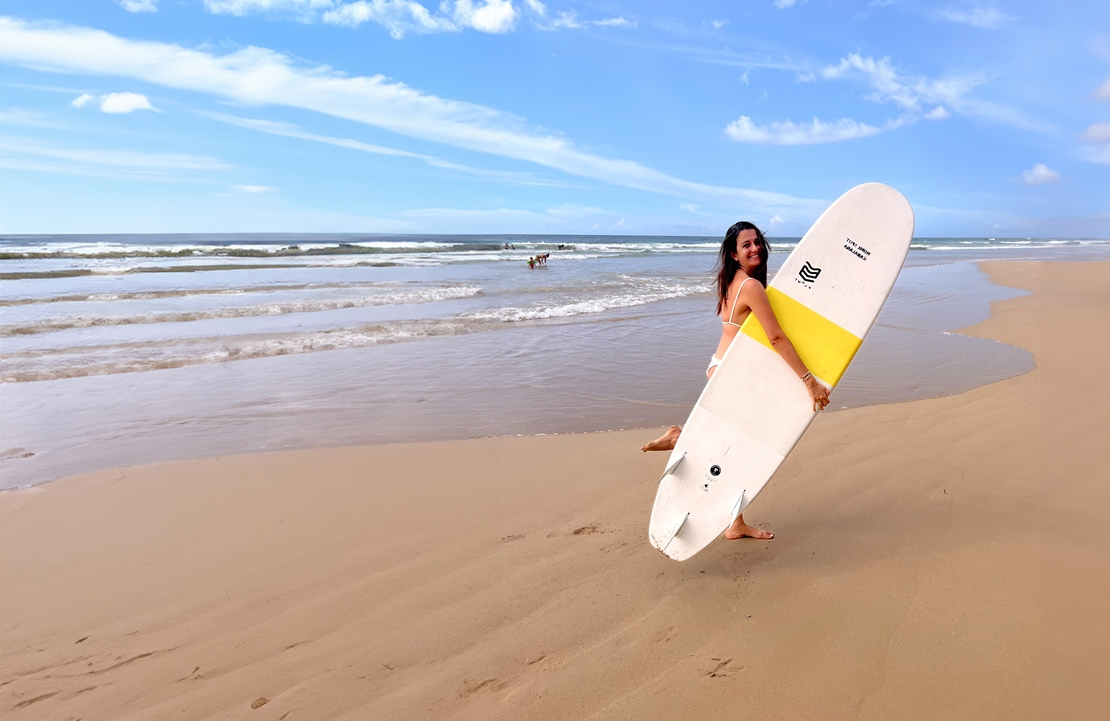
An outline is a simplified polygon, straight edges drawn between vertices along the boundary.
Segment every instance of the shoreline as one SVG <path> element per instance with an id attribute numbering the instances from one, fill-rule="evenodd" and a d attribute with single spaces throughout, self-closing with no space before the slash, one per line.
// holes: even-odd
<path id="1" fill-rule="evenodd" d="M 774 718 L 1094 718 L 1110 701 L 1104 680 L 1110 668 L 1110 494 L 1097 453 L 1110 439 L 1099 405 L 1090 401 L 1089 378 L 1110 369 L 1110 341 L 1089 331 L 1110 323 L 1109 264 L 994 263 L 984 268 L 995 280 L 1035 292 L 995 304 L 988 320 L 961 330 L 1026 348 L 1037 358 L 1035 370 L 957 395 L 822 414 L 745 517 L 776 532 L 774 541 L 716 542 L 686 563 L 675 563 L 649 548 L 645 528 L 665 455 L 638 451 L 647 434 L 637 430 L 283 452 L 170 462 L 74 477 L 0 497 L 0 630 L 8 641 L 0 659 L 0 704 L 12 718 L 274 718 L 509 719 L 717 717 L 742 700 L 746 712 Z"/>
<path id="2" fill-rule="evenodd" d="M 650 310 L 635 310 L 568 325 L 546 324 L 384 346 L 193 366 L 147 372 L 0 385 L 7 415 L 0 417 L 0 434 L 8 440 L 0 458 L 0 486 L 26 487 L 99 470 L 172 460 L 298 449 L 313 449 L 525 435 L 595 432 L 623 428 L 655 428 L 684 420 L 704 385 L 704 362 L 691 348 L 707 348 L 720 331 L 701 298 L 666 300 Z M 950 331 L 989 316 L 989 302 L 1019 293 L 991 283 L 975 264 L 907 268 L 883 314 L 834 394 L 834 409 L 950 395 L 1027 370 L 1033 363 L 1027 350 Z M 668 339 L 664 345 L 641 342 L 651 332 Z"/>

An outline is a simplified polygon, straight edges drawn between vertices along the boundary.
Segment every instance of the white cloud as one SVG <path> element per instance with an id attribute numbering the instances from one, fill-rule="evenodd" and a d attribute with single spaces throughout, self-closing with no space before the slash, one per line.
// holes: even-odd
<path id="1" fill-rule="evenodd" d="M 796 124 L 791 121 L 774 122 L 765 126 L 758 126 L 747 116 L 742 116 L 725 127 L 726 134 L 735 141 L 754 144 L 781 145 L 801 145 L 830 143 L 871 136 L 880 133 L 882 129 L 846 118 L 826 123 L 815 117 L 811 123 Z"/>
<path id="2" fill-rule="evenodd" d="M 135 13 L 144 12 L 157 12 L 156 4 L 157 0 L 116 0 L 121 7 L 129 12 Z"/>
<path id="3" fill-rule="evenodd" d="M 611 18 L 593 21 L 594 25 L 602 27 L 611 27 L 636 28 L 638 24 L 636 21 L 629 20 L 623 17 L 614 17 L 616 18 Z"/>
<path id="4" fill-rule="evenodd" d="M 439 14 L 434 13 L 421 3 L 414 0 L 360 0 L 344 3 L 340 0 L 204 0 L 205 7 L 210 13 L 242 16 L 257 12 L 295 12 L 307 19 L 320 18 L 325 23 L 355 27 L 366 22 L 375 22 L 385 27 L 393 38 L 400 39 L 408 32 L 423 33 L 451 32 L 469 28 L 488 33 L 504 33 L 514 29 L 518 13 L 510 0 L 446 0 L 439 5 Z M 525 5 L 542 16 L 546 9 L 538 0 L 525 0 Z"/>
<path id="5" fill-rule="evenodd" d="M 613 159 L 585 152 L 563 137 L 529 128 L 521 118 L 485 106 L 429 95 L 381 76 L 348 76 L 325 66 L 305 66 L 272 50 L 252 46 L 221 56 L 160 42 L 128 40 L 100 30 L 47 23 L 32 23 L 0 17 L 0 61 L 71 73 L 124 77 L 162 86 L 204 94 L 246 105 L 276 105 L 303 109 L 376 127 L 403 135 L 531 163 L 619 186 L 680 196 L 709 196 L 764 208 L 803 208 L 808 212 L 820 212 L 825 201 L 798 198 L 780 193 L 698 183 L 671 176 L 630 160 Z"/>
<path id="6" fill-rule="evenodd" d="M 278 188 L 260 185 L 231 185 L 232 189 L 241 192 L 251 194 L 256 194 L 276 192 Z"/>
<path id="7" fill-rule="evenodd" d="M 721 20 L 716 20 L 712 21 L 712 25 L 715 30 L 718 30 L 725 26 L 729 24 L 729 20 L 723 19 Z"/>
<path id="8" fill-rule="evenodd" d="M 365 22 L 372 21 L 384 26 L 394 39 L 401 39 L 407 31 L 424 34 L 431 33 L 457 31 L 459 28 L 447 18 L 432 16 L 424 6 L 410 0 L 359 0 L 361 1 L 343 5 L 324 13 L 322 18 L 325 23 L 355 27 Z"/>
<path id="9" fill-rule="evenodd" d="M 1086 141 L 1094 143 L 1110 143 L 1110 122 L 1101 122 L 1093 124 L 1087 128 L 1082 137 Z"/>
<path id="10" fill-rule="evenodd" d="M 996 29 L 1012 18 L 992 7 L 975 7 L 968 9 L 959 9 L 951 8 L 939 10 L 938 18 L 950 22 L 969 25 L 983 29 Z"/>
<path id="11" fill-rule="evenodd" d="M 680 209 L 685 210 L 693 214 L 702 216 L 706 216 L 707 214 L 701 211 L 702 206 L 698 204 L 691 203 L 679 204 Z"/>
<path id="12" fill-rule="evenodd" d="M 942 120 L 951 117 L 951 113 L 943 106 L 938 106 L 925 113 L 925 118 L 931 120 Z"/>
<path id="13" fill-rule="evenodd" d="M 789 8 L 795 5 L 798 0 L 774 0 L 773 5 L 781 9 Z"/>
<path id="14" fill-rule="evenodd" d="M 156 110 L 145 95 L 132 92 L 118 92 L 101 96 L 100 101 L 101 112 L 115 114 L 126 114 L 138 110 Z"/>
<path id="15" fill-rule="evenodd" d="M 1031 169 L 1023 171 L 1021 178 L 1023 183 L 1031 186 L 1036 185 L 1040 185 L 1053 182 L 1057 180 L 1061 177 L 1059 172 L 1051 169 L 1043 164 L 1035 164 Z"/>
<path id="16" fill-rule="evenodd" d="M 93 102 L 99 102 L 100 110 L 105 113 L 114 114 L 126 114 L 138 110 L 149 110 L 157 112 L 161 112 L 151 104 L 145 95 L 132 92 L 108 93 L 97 97 L 85 93 L 74 99 L 71 103 L 72 107 L 80 108 Z"/>
<path id="17" fill-rule="evenodd" d="M 510 0 L 484 0 L 476 4 L 471 0 L 455 0 L 453 19 L 459 25 L 472 28 L 483 32 L 497 34 L 508 32 L 514 29 L 517 16 L 516 11 Z"/>

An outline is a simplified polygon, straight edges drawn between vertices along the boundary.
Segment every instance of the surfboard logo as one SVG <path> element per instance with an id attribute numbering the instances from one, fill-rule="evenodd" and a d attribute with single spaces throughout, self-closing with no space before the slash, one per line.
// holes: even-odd
<path id="1" fill-rule="evenodd" d="M 805 261 L 804 265 L 799 272 L 799 276 L 804 282 L 811 283 L 815 281 L 823 270 L 812 265 L 809 261 Z"/>

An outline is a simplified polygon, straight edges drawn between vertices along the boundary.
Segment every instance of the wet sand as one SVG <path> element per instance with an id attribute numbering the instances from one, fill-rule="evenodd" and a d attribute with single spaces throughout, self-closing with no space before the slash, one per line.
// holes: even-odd
<path id="1" fill-rule="evenodd" d="M 1110 703 L 1110 489 L 1100 454 L 1110 443 L 1100 395 L 1110 352 L 1110 264 L 984 264 L 993 281 L 1034 293 L 994 304 L 991 317 L 968 332 L 1032 351 L 1038 367 L 1024 375 L 949 397 L 823 414 L 745 517 L 776 532 L 774 541 L 719 541 L 688 562 L 677 564 L 649 548 L 645 526 L 665 454 L 639 453 L 651 430 L 284 452 L 167 463 L 101 472 L 0 495 L 0 707 L 9 719 L 415 719 L 716 718 L 739 715 L 773 718 L 1098 718 Z"/>

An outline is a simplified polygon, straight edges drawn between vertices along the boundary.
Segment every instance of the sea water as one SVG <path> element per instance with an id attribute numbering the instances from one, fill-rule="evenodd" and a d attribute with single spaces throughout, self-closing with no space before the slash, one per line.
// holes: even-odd
<path id="1" fill-rule="evenodd" d="M 159 460 L 294 448 L 661 426 L 683 421 L 705 382 L 704 369 L 720 335 L 711 275 L 720 239 L 683 237 L 544 236 L 158 235 L 154 236 L 0 236 L 0 489 L 36 484 L 74 473 Z M 990 284 L 973 262 L 988 259 L 1075 260 L 1110 257 L 1110 242 L 1009 239 L 918 239 L 883 314 L 833 396 L 833 409 L 956 393 L 1029 370 L 1033 359 L 1022 349 L 950 332 L 988 317 L 990 303 L 1020 293 Z M 771 273 L 777 269 L 798 238 L 772 239 Z M 539 253 L 549 255 L 545 264 L 527 265 Z"/>

